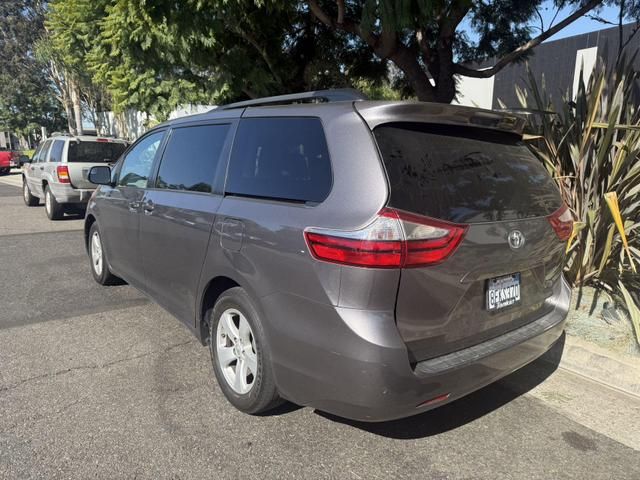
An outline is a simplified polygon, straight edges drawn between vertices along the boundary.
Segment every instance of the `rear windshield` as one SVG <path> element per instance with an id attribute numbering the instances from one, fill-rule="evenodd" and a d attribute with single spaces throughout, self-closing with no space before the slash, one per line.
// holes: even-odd
<path id="1" fill-rule="evenodd" d="M 126 149 L 126 145 L 122 143 L 108 142 L 100 142 L 86 141 L 78 143 L 72 141 L 69 143 L 68 156 L 68 162 L 91 163 L 108 163 L 115 162 L 124 151 Z"/>
<path id="2" fill-rule="evenodd" d="M 394 123 L 378 126 L 374 132 L 388 174 L 390 185 L 390 206 L 423 215 L 459 223 L 476 223 L 526 218 L 547 215 L 554 212 L 562 204 L 558 189 L 540 162 L 533 155 L 519 138 L 505 133 L 470 128 L 408 123 Z"/>

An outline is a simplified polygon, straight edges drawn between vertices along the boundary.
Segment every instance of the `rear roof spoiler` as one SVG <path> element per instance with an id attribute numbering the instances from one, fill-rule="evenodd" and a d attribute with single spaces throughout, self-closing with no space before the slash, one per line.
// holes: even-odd
<path id="1" fill-rule="evenodd" d="M 525 124 L 525 120 L 522 116 L 513 114 L 462 106 L 412 101 L 408 102 L 386 102 L 362 101 L 354 103 L 355 108 L 372 130 L 377 126 L 384 123 L 405 122 L 427 123 L 474 127 L 501 131 L 518 135 L 522 135 Z"/>

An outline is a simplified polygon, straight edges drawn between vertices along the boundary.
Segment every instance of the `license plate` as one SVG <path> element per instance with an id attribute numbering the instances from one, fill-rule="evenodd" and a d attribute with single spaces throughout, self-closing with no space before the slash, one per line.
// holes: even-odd
<path id="1" fill-rule="evenodd" d="M 521 298 L 520 293 L 520 273 L 515 273 L 509 275 L 493 278 L 487 280 L 486 297 L 486 307 L 488 311 L 493 311 L 508 307 L 519 303 Z"/>

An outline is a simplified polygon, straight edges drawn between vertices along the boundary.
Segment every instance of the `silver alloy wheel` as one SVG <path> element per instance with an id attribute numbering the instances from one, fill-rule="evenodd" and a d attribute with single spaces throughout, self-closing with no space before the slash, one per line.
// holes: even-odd
<path id="1" fill-rule="evenodd" d="M 102 274 L 103 264 L 102 249 L 101 240 L 98 232 L 97 231 L 93 233 L 91 240 L 91 250 L 92 266 L 96 274 L 99 276 Z"/>
<path id="2" fill-rule="evenodd" d="M 51 212 L 51 194 L 49 190 L 47 190 L 45 196 L 45 207 L 48 214 L 52 213 Z"/>
<path id="3" fill-rule="evenodd" d="M 26 180 L 23 185 L 23 195 L 25 202 L 29 202 L 29 196 L 30 194 L 28 186 L 26 182 Z"/>
<path id="4" fill-rule="evenodd" d="M 216 353 L 219 366 L 228 385 L 238 394 L 246 394 L 251 390 L 257 377 L 258 361 L 256 352 L 255 339 L 251 327 L 243 314 L 238 310 L 231 308 L 222 313 L 217 326 L 216 339 Z"/>

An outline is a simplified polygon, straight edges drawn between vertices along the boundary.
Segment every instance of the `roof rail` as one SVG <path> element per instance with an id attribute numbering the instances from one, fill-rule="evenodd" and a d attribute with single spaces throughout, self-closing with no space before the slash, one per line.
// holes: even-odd
<path id="1" fill-rule="evenodd" d="M 226 110 L 250 107 L 277 105 L 284 105 L 300 103 L 323 103 L 343 101 L 349 101 L 368 100 L 368 96 L 357 90 L 349 88 L 343 89 L 335 89 L 321 90 L 261 98 L 233 103 L 221 106 L 217 110 Z"/>

